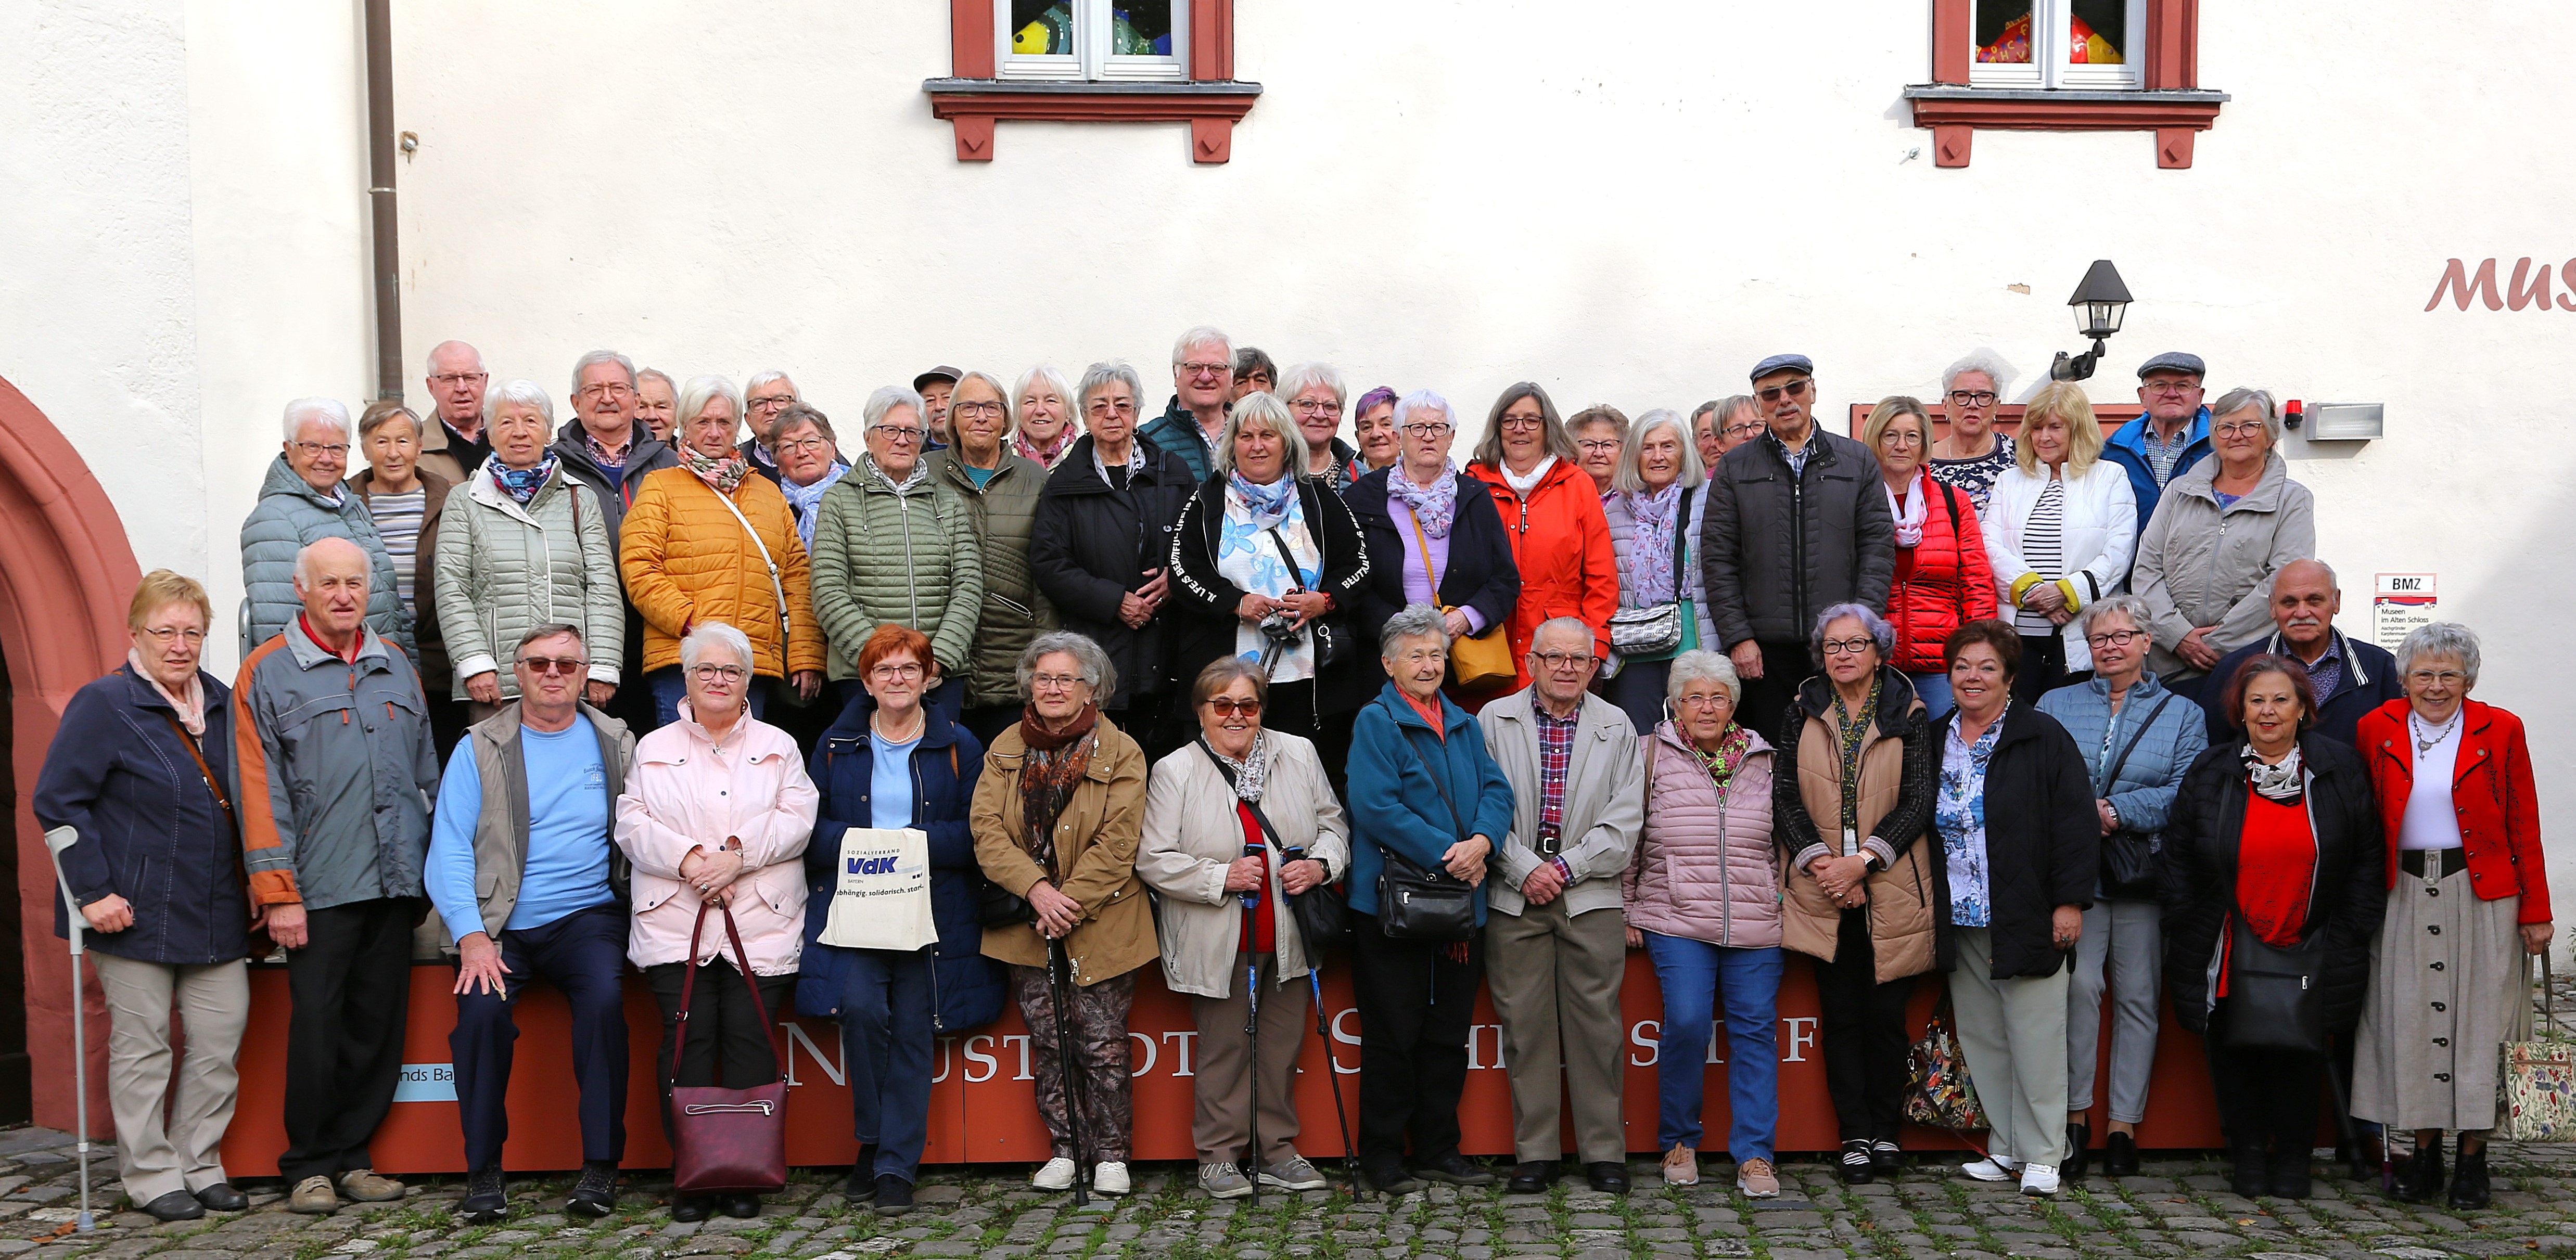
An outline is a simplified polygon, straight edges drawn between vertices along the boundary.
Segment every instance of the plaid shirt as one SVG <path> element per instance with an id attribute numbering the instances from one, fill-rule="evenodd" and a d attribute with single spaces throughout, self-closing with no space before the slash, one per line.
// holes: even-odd
<path id="1" fill-rule="evenodd" d="M 2168 484 L 2180 459 L 2192 442 L 2189 422 L 2177 435 L 2175 440 L 2169 443 L 2161 440 L 2153 422 L 2150 421 L 2141 436 L 2143 451 L 2156 485 L 2160 488 Z"/>
<path id="2" fill-rule="evenodd" d="M 1548 845 L 1542 852 L 1551 852 L 1554 835 L 1562 831 L 1564 802 L 1574 737 L 1580 722 L 1580 708 L 1574 717 L 1559 719 L 1550 714 L 1543 703 L 1533 703 L 1532 708 L 1539 732 L 1542 797 L 1540 821 L 1542 843 Z"/>

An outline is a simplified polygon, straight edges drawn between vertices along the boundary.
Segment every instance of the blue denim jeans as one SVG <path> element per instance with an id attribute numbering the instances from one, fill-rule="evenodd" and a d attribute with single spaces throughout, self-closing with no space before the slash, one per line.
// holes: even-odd
<path id="1" fill-rule="evenodd" d="M 1658 1150 L 1700 1146 L 1706 1069 L 1716 1004 L 1722 1000 L 1729 1040 L 1725 1062 L 1730 1108 L 1729 1153 L 1734 1160 L 1771 1159 L 1778 1118 L 1776 997 L 1786 963 L 1781 948 L 1729 948 L 1645 930 L 1642 934 L 1662 992 L 1663 1014 L 1658 1053 Z"/>
<path id="2" fill-rule="evenodd" d="M 1905 675 L 1913 685 L 1918 696 L 1926 706 L 1928 718 L 1936 721 L 1948 714 L 1955 706 L 1952 690 L 1946 671 L 1909 672 Z"/>
<path id="3" fill-rule="evenodd" d="M 656 712 L 656 728 L 677 721 L 678 705 L 687 698 L 686 685 L 681 666 L 670 666 L 646 674 L 646 680 Z M 749 681 L 747 695 L 751 716 L 756 719 L 765 718 L 770 689 L 776 680 L 756 676 Z"/>

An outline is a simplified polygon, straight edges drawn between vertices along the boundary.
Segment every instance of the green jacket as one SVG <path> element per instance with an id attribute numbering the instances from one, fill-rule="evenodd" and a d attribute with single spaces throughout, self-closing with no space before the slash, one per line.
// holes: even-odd
<path id="1" fill-rule="evenodd" d="M 504 702 L 519 694 L 512 665 L 521 635 L 536 625 L 562 622 L 581 628 L 593 681 L 620 686 L 626 624 L 625 604 L 602 508 L 591 490 L 559 466 L 526 505 L 518 504 L 481 468 L 447 500 L 435 551 L 435 608 L 453 671 L 452 699 L 465 700 L 467 679 L 493 670 Z"/>
<path id="2" fill-rule="evenodd" d="M 979 490 L 952 448 L 928 455 L 934 482 L 966 503 L 981 551 L 983 586 L 981 606 L 968 664 L 968 706 L 1016 706 L 1019 702 L 1016 672 L 1019 655 L 1040 634 L 1059 627 L 1054 608 L 1036 586 L 1029 558 L 1035 511 L 1050 470 L 1031 459 L 1005 451 L 995 472 Z"/>
<path id="3" fill-rule="evenodd" d="M 819 508 L 812 557 L 812 605 L 829 643 L 827 675 L 834 680 L 856 678 L 856 656 L 881 622 L 892 621 L 917 629 L 932 640 L 933 656 L 945 675 L 965 674 L 983 597 L 982 551 L 965 501 L 934 479 L 924 463 L 901 491 L 890 485 L 864 456 L 859 464 L 824 494 Z"/>

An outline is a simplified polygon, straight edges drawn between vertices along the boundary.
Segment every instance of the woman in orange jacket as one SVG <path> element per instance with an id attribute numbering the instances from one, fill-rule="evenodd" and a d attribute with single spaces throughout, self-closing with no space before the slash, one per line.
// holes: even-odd
<path id="1" fill-rule="evenodd" d="M 1530 685 L 1526 657 L 1534 631 L 1543 621 L 1562 616 L 1578 618 L 1593 630 L 1595 657 L 1608 658 L 1607 624 L 1618 608 L 1619 586 L 1608 522 L 1592 478 L 1577 466 L 1575 450 L 1554 405 L 1540 385 L 1525 381 L 1510 386 L 1497 400 L 1467 473 L 1486 483 L 1505 527 L 1522 577 L 1519 599 L 1507 629 L 1517 672 L 1511 690 Z"/>

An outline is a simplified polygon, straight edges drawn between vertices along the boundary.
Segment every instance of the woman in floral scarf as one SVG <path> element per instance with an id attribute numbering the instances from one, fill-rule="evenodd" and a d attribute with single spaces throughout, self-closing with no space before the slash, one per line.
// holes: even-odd
<path id="1" fill-rule="evenodd" d="M 1604 671 L 1602 693 L 1627 712 L 1639 733 L 1650 732 L 1665 715 L 1666 685 L 1671 658 L 1704 642 L 1700 608 L 1704 605 L 1696 521 L 1704 508 L 1703 471 L 1685 419 L 1675 410 L 1656 408 L 1639 416 L 1622 450 L 1610 493 L 1603 500 L 1619 577 L 1622 611 L 1679 602 L 1682 638 L 1678 646 L 1657 653 L 1614 654 Z"/>

